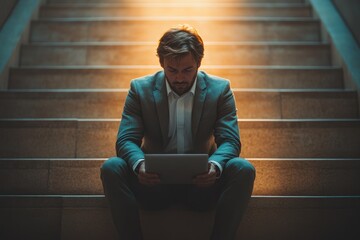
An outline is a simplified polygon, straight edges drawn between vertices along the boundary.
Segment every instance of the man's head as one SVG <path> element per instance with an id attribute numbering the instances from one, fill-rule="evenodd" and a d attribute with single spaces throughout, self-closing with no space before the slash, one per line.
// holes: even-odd
<path id="1" fill-rule="evenodd" d="M 159 41 L 157 52 L 160 64 L 163 68 L 168 81 L 172 89 L 179 95 L 189 91 L 197 75 L 197 71 L 201 64 L 201 61 L 204 55 L 204 45 L 202 40 L 195 29 L 187 25 L 182 25 L 172 28 L 165 33 Z"/>

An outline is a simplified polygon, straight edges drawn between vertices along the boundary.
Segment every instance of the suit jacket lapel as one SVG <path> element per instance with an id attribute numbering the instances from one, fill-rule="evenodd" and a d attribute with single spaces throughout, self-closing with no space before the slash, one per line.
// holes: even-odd
<path id="1" fill-rule="evenodd" d="M 205 80 L 203 74 L 199 71 L 197 78 L 197 84 L 194 99 L 192 113 L 192 135 L 193 139 L 195 139 L 198 129 L 201 117 L 203 112 L 203 108 L 206 96 L 206 92 L 207 93 Z"/>
<path id="2" fill-rule="evenodd" d="M 153 92 L 153 94 L 156 106 L 158 116 L 161 130 L 163 139 L 163 145 L 167 144 L 169 125 L 169 111 L 167 95 L 166 90 L 165 77 L 163 72 L 162 72 L 157 75 L 157 77 L 155 80 L 155 88 Z"/>

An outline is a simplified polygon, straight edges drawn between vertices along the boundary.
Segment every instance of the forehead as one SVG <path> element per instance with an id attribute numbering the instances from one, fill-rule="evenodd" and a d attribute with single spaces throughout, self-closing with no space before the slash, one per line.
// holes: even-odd
<path id="1" fill-rule="evenodd" d="M 194 58 L 191 53 L 189 53 L 185 55 L 180 57 L 175 58 L 173 57 L 168 57 L 164 59 L 164 64 L 167 66 L 174 68 L 179 68 L 186 67 L 184 68 L 196 66 L 196 62 Z"/>

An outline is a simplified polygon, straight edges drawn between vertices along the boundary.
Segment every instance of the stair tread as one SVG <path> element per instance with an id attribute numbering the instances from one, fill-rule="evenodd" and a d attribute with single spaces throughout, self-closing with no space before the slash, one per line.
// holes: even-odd
<path id="1" fill-rule="evenodd" d="M 137 46 L 141 45 L 150 46 L 156 46 L 156 42 L 143 41 L 131 42 L 119 41 L 117 42 L 34 42 L 26 44 L 23 44 L 23 46 L 128 46 Z M 257 42 L 238 42 L 222 41 L 206 42 L 205 40 L 204 45 L 211 46 L 251 46 L 309 46 L 324 46 L 329 47 L 330 45 L 329 43 L 319 42 L 293 42 L 283 41 L 285 42 L 279 41 L 269 42 L 265 41 L 261 42 L 255 41 Z"/>
<path id="2" fill-rule="evenodd" d="M 341 238 L 350 239 L 359 234 L 358 227 L 358 220 L 360 196 L 252 196 L 243 220 L 238 230 L 239 239 L 271 239 L 274 235 L 278 239 L 291 239 L 296 240 L 307 239 L 311 240 L 322 239 L 334 239 Z M 8 221 L 4 221 L 4 235 L 13 238 L 22 239 L 32 235 L 42 239 L 56 239 L 60 234 L 65 239 L 95 239 L 117 239 L 116 231 L 111 221 L 111 217 L 107 201 L 103 195 L 53 195 L 27 196 L 12 195 L 8 196 L 0 196 L 1 212 Z M 143 225 L 143 232 L 147 239 L 160 239 L 179 240 L 183 239 L 196 240 L 208 239 L 213 221 L 213 211 L 198 213 L 188 210 L 181 206 L 174 206 L 164 211 L 140 211 L 141 221 Z M 21 231 L 15 231 L 10 229 L 21 229 Z"/>
<path id="3" fill-rule="evenodd" d="M 33 43 L 22 46 L 20 66 L 39 65 L 119 65 L 123 64 L 130 65 L 144 65 L 148 64 L 153 65 L 159 62 L 154 53 L 156 46 L 155 42 L 83 42 L 55 42 L 51 43 Z M 330 66 L 331 62 L 330 45 L 326 43 L 311 42 L 206 42 L 207 54 L 203 61 L 203 65 L 217 65 L 221 64 L 242 65 L 296 65 Z M 218 52 L 221 47 L 222 51 Z"/>
<path id="4" fill-rule="evenodd" d="M 143 68 L 156 70 L 162 68 L 157 65 L 122 65 L 112 66 L 108 65 L 98 66 L 86 66 L 88 65 L 80 66 L 76 65 L 70 66 L 64 66 L 42 65 L 40 66 L 26 66 L 12 67 L 11 70 L 90 70 L 102 70 L 131 69 L 143 69 Z M 263 69 L 282 70 L 342 70 L 342 68 L 338 66 L 270 66 L 254 66 L 248 65 L 250 66 L 242 65 L 201 65 L 201 69 L 250 69 L 259 70 Z"/>
<path id="5" fill-rule="evenodd" d="M 359 118 L 358 107 L 358 96 L 356 91 L 350 90 L 324 89 L 248 89 L 234 88 L 232 89 L 238 108 L 238 118 L 352 118 Z M 0 91 L 0 118 L 19 117 L 68 117 L 91 118 L 117 118 L 121 117 L 126 97 L 128 92 L 128 88 L 120 89 L 34 89 L 20 90 L 20 89 Z M 252 110 L 256 107 L 257 111 Z"/>
<path id="6" fill-rule="evenodd" d="M 85 17 L 79 18 L 75 17 L 69 18 L 42 18 L 34 21 L 31 23 L 66 23 L 79 22 L 81 23 L 114 21 L 118 22 L 127 21 L 136 21 L 134 22 L 143 21 L 152 21 L 156 22 L 167 21 L 177 20 L 198 21 L 233 21 L 242 22 L 240 21 L 249 22 L 273 22 L 277 23 L 286 22 L 293 22 L 316 23 L 320 23 L 320 21 L 311 17 L 260 17 L 258 16 L 254 17 L 246 16 L 248 17 L 234 16 L 197 16 L 193 17 L 189 16 L 164 16 L 140 17 L 120 16 L 116 17 L 112 16 L 113 17 Z"/>
<path id="7" fill-rule="evenodd" d="M 360 157 L 360 119 L 238 119 L 243 146 L 242 153 L 244 157 L 318 157 L 352 157 Z M 107 157 L 115 155 L 114 144 L 119 125 L 120 119 L 43 118 L 15 118 L 11 119 L 0 119 L 0 132 L 7 137 L 0 140 L 1 157 Z M 39 137 L 34 138 L 34 134 Z"/>
<path id="8" fill-rule="evenodd" d="M 44 8 L 52 8 L 52 7 L 56 8 L 61 7 L 75 7 L 73 8 L 82 7 L 134 7 L 138 8 L 139 7 L 143 8 L 154 7 L 171 7 L 169 8 L 178 7 L 195 7 L 201 8 L 212 7 L 216 8 L 221 7 L 227 7 L 231 8 L 236 7 L 249 7 L 272 8 L 305 7 L 309 7 L 309 4 L 305 3 L 285 3 L 287 2 L 279 3 L 269 3 L 237 2 L 213 2 L 198 3 L 194 2 L 190 3 L 182 2 L 173 3 L 169 2 L 162 3 L 148 2 L 139 3 L 135 2 L 114 2 L 110 3 L 103 2 L 81 3 L 82 2 L 74 3 L 69 2 L 65 3 L 51 3 L 51 2 L 41 7 Z"/>
<path id="9" fill-rule="evenodd" d="M 257 175 L 253 193 L 256 195 L 314 195 L 318 196 L 325 195 L 333 196 L 340 195 L 347 196 L 360 194 L 360 176 L 357 174 L 360 169 L 360 158 L 246 158 L 257 168 Z M 4 194 L 104 194 L 99 176 L 99 169 L 106 158 L 0 158 L 0 170 L 2 177 L 2 181 L 0 181 L 0 191 Z M 342 181 L 337 181 L 334 179 L 342 179 Z"/>
<path id="10" fill-rule="evenodd" d="M 251 200 L 250 207 L 257 207 L 261 208 L 266 207 L 272 208 L 277 206 L 283 208 L 296 208 L 303 207 L 314 208 L 331 208 L 335 207 L 348 208 L 360 207 L 359 203 L 360 197 L 359 195 L 349 196 L 261 196 L 253 195 Z M 67 207 L 109 207 L 104 195 L 0 195 L 1 206 L 13 207 L 14 202 L 18 206 L 44 207 L 45 208 L 50 206 Z M 343 200 L 351 204 L 344 204 Z M 34 204 L 29 204 L 30 200 Z"/>

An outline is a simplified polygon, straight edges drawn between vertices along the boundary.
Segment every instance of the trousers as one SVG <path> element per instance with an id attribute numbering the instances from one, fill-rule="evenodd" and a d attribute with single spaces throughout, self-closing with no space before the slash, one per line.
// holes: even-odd
<path id="1" fill-rule="evenodd" d="M 219 179 L 210 187 L 197 187 L 193 185 L 171 185 L 161 184 L 154 186 L 147 186 L 139 183 L 136 175 L 130 166 L 122 159 L 118 157 L 112 157 L 105 161 L 101 167 L 100 174 L 106 199 L 108 200 L 113 221 L 119 236 L 123 240 L 143 240 L 140 222 L 139 209 L 152 210 L 158 210 L 163 209 L 175 203 L 183 204 L 195 211 L 200 211 L 215 210 L 215 217 L 211 236 L 211 240 L 235 240 L 237 230 L 252 194 L 256 171 L 252 164 L 244 158 L 236 158 L 232 159 L 227 162 Z"/>

